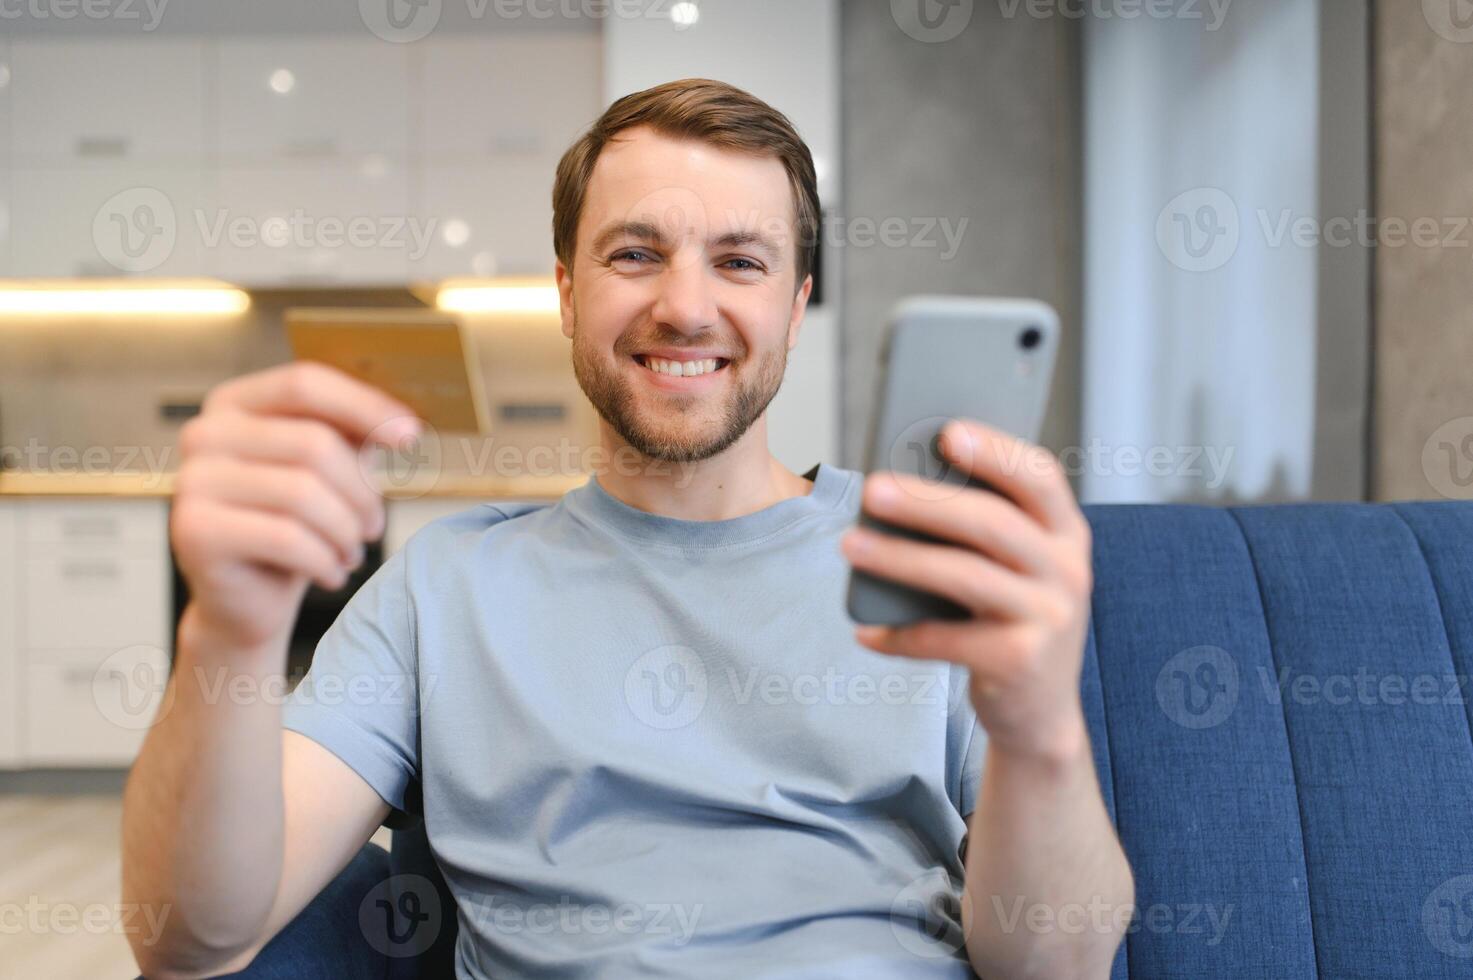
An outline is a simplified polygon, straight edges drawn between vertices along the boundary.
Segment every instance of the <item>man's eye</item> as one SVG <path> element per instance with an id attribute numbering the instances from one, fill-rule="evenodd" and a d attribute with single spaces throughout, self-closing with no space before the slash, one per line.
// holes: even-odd
<path id="1" fill-rule="evenodd" d="M 725 264 L 730 265 L 733 263 L 746 263 L 746 268 L 740 268 L 736 271 L 744 271 L 755 270 L 760 271 L 761 267 L 756 263 L 751 260 L 744 258 L 733 258 Z"/>
<path id="2" fill-rule="evenodd" d="M 618 260 L 633 257 L 647 258 L 643 252 L 635 249 L 626 249 L 611 256 L 611 260 Z"/>

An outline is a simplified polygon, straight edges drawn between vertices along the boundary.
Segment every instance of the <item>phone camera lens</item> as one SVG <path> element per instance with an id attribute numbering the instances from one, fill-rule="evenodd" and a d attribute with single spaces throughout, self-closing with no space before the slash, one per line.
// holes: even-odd
<path id="1" fill-rule="evenodd" d="M 1019 343 L 1022 348 L 1026 350 L 1030 350 L 1038 346 L 1042 339 L 1042 332 L 1036 327 L 1027 327 L 1019 336 Z"/>

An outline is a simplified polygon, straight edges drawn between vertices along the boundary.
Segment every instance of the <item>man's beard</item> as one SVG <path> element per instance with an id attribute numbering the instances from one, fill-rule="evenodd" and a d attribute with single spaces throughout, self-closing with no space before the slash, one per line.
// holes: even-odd
<path id="1" fill-rule="evenodd" d="M 778 391 L 786 370 L 787 350 L 785 342 L 750 365 L 743 359 L 740 373 L 734 359 L 722 370 L 733 371 L 736 391 L 726 396 L 713 425 L 685 435 L 667 432 L 661 421 L 641 417 L 631 380 L 606 367 L 597 350 L 590 347 L 579 329 L 575 312 L 572 345 L 572 362 L 578 383 L 601 417 L 636 451 L 652 460 L 680 463 L 703 461 L 724 451 L 740 439 L 761 416 Z M 710 396 L 686 396 L 663 393 L 670 416 L 685 415 L 705 406 L 697 404 Z M 649 370 L 633 361 L 630 348 L 622 340 L 613 347 L 616 359 L 633 364 L 635 370 Z M 651 346 L 681 346 L 658 338 Z"/>

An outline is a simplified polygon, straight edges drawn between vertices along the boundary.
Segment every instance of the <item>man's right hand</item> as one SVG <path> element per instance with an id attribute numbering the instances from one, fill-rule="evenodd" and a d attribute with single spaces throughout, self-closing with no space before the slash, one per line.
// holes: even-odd
<path id="1" fill-rule="evenodd" d="M 312 582 L 326 589 L 339 589 L 362 560 L 364 543 L 378 539 L 385 529 L 384 505 L 362 457 L 373 446 L 406 447 L 423 426 L 405 404 L 322 363 L 294 362 L 222 383 L 208 393 L 200 414 L 184 425 L 178 442 L 182 458 L 176 479 L 170 522 L 173 549 L 192 596 L 184 627 L 234 647 L 279 646 L 294 622 L 301 599 Z"/>

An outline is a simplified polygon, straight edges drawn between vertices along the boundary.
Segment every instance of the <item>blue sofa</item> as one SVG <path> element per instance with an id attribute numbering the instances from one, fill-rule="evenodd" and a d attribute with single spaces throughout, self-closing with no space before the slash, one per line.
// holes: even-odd
<path id="1" fill-rule="evenodd" d="M 1082 688 L 1103 792 L 1136 875 L 1139 911 L 1113 968 L 1114 978 L 1448 978 L 1473 976 L 1473 742 L 1467 678 L 1473 674 L 1473 503 L 1420 502 L 1389 504 L 1300 504 L 1219 508 L 1183 505 L 1087 507 L 1095 536 L 1096 586 Z M 454 909 L 420 831 L 398 831 L 390 854 L 371 844 L 239 977 L 451 977 L 453 972 Z"/>

